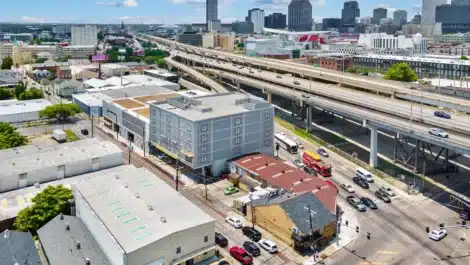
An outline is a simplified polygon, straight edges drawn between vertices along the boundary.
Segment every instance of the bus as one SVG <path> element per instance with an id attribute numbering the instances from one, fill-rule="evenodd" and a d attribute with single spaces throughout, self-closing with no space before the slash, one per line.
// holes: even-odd
<path id="1" fill-rule="evenodd" d="M 276 143 L 279 143 L 280 147 L 286 150 L 290 153 L 293 154 L 297 154 L 299 148 L 297 143 L 293 140 L 288 138 L 285 133 L 275 133 L 274 136 Z"/>

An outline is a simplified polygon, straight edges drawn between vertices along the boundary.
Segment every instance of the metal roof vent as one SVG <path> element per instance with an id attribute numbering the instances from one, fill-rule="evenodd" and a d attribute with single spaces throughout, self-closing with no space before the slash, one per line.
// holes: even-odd
<path id="1" fill-rule="evenodd" d="M 60 220 L 64 220 L 64 216 L 61 212 L 60 215 Z"/>
<path id="2" fill-rule="evenodd" d="M 134 196 L 136 198 L 140 198 L 140 195 L 137 193 L 135 193 Z"/>
<path id="3" fill-rule="evenodd" d="M 128 184 L 126 184 L 128 183 L 124 184 L 123 188 L 124 186 L 124 188 L 128 188 Z"/>
<path id="4" fill-rule="evenodd" d="M 90 259 L 88 258 L 85 259 L 85 264 L 88 265 L 92 264 L 91 263 Z"/>
<path id="5" fill-rule="evenodd" d="M 67 224 L 65 225 L 66 231 L 70 231 L 70 227 L 69 224 Z"/>
<path id="6" fill-rule="evenodd" d="M 167 221 L 165 217 L 161 217 L 160 219 L 161 223 L 166 223 Z"/>
<path id="7" fill-rule="evenodd" d="M 11 164 L 14 166 L 17 164 L 13 163 Z"/>
<path id="8" fill-rule="evenodd" d="M 9 238 L 9 231 L 7 228 L 4 232 L 4 238 Z"/>
<path id="9" fill-rule="evenodd" d="M 35 159 L 39 161 L 41 159 L 38 157 Z"/>
<path id="10" fill-rule="evenodd" d="M 149 205 L 148 204 L 148 209 L 149 211 L 153 211 L 153 206 Z"/>
<path id="11" fill-rule="evenodd" d="M 114 175 L 114 179 L 119 179 L 120 178 L 119 175 Z"/>
<path id="12" fill-rule="evenodd" d="M 75 244 L 78 251 L 81 247 L 80 243 L 81 242 L 77 241 L 76 240 Z"/>

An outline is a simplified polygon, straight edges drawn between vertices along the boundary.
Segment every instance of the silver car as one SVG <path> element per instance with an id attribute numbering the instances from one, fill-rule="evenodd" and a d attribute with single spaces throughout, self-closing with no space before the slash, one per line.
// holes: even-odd
<path id="1" fill-rule="evenodd" d="M 429 134 L 443 138 L 447 138 L 449 137 L 447 131 L 446 133 L 443 129 L 437 128 L 430 128 L 428 132 L 429 132 Z"/>

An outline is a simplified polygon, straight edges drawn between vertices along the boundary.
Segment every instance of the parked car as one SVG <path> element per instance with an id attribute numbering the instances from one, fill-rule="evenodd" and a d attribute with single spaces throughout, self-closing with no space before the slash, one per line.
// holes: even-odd
<path id="1" fill-rule="evenodd" d="M 446 133 L 443 129 L 437 128 L 430 128 L 428 132 L 429 132 L 429 134 L 443 138 L 447 138 L 449 137 L 447 131 Z"/>
<path id="2" fill-rule="evenodd" d="M 300 82 L 296 80 L 293 82 L 295 85 L 300 85 Z"/>
<path id="3" fill-rule="evenodd" d="M 298 167 L 299 168 L 305 167 L 304 166 L 304 165 L 300 159 L 294 159 L 293 161 L 294 165 Z"/>
<path id="4" fill-rule="evenodd" d="M 435 111 L 434 114 L 437 117 L 448 119 L 451 119 L 451 115 L 450 114 L 443 111 Z"/>
<path id="5" fill-rule="evenodd" d="M 243 247 L 246 251 L 247 252 L 254 257 L 259 256 L 260 254 L 260 250 L 258 246 L 253 242 L 249 241 L 245 241 L 243 244 Z"/>
<path id="6" fill-rule="evenodd" d="M 83 135 L 88 135 L 89 133 L 90 132 L 86 129 L 82 129 L 81 132 Z"/>
<path id="7" fill-rule="evenodd" d="M 237 188 L 234 186 L 229 186 L 225 188 L 224 189 L 224 194 L 226 195 L 230 195 L 238 192 L 239 191 L 238 188 Z"/>
<path id="8" fill-rule="evenodd" d="M 353 182 L 360 186 L 361 187 L 365 189 L 368 189 L 369 188 L 369 184 L 364 180 L 356 176 L 352 178 Z"/>
<path id="9" fill-rule="evenodd" d="M 348 203 L 356 209 L 361 212 L 366 211 L 367 208 L 366 207 L 359 199 L 353 196 L 347 196 L 346 199 Z"/>
<path id="10" fill-rule="evenodd" d="M 273 241 L 265 239 L 261 239 L 258 243 L 259 243 L 259 245 L 270 253 L 272 254 L 277 252 L 278 251 L 277 246 Z"/>
<path id="11" fill-rule="evenodd" d="M 225 237 L 221 234 L 217 232 L 215 232 L 215 243 L 219 246 L 224 248 L 225 247 L 228 245 L 228 241 L 226 237 Z"/>
<path id="12" fill-rule="evenodd" d="M 391 201 L 390 197 L 385 194 L 379 190 L 378 189 L 375 193 L 376 197 L 383 201 L 387 203 L 390 203 Z"/>
<path id="13" fill-rule="evenodd" d="M 282 79 L 282 76 L 280 75 L 275 76 L 280 79 Z"/>
<path id="14" fill-rule="evenodd" d="M 242 228 L 242 230 L 243 234 L 252 240 L 256 242 L 257 242 L 261 239 L 262 235 L 259 231 L 254 228 L 247 226 L 246 226 Z"/>
<path id="15" fill-rule="evenodd" d="M 234 246 L 230 248 L 230 255 L 244 265 L 248 265 L 252 263 L 253 261 L 253 260 L 252 256 L 247 253 L 242 247 L 238 246 Z"/>
<path id="16" fill-rule="evenodd" d="M 392 189 L 388 187 L 382 186 L 381 185 L 380 190 L 390 197 L 394 197 L 396 195 Z"/>
<path id="17" fill-rule="evenodd" d="M 373 201 L 369 198 L 365 197 L 361 197 L 360 199 L 362 203 L 371 209 L 378 209 L 378 208 L 374 201 Z"/>
<path id="18" fill-rule="evenodd" d="M 354 193 L 355 191 L 353 187 L 351 185 L 343 183 L 343 184 L 340 185 L 340 187 L 350 193 Z"/>
<path id="19" fill-rule="evenodd" d="M 317 172 L 311 168 L 307 167 L 306 168 L 304 165 L 303 170 L 311 175 L 317 176 Z"/>
<path id="20" fill-rule="evenodd" d="M 230 263 L 228 261 L 224 260 L 221 261 L 217 264 L 220 265 L 230 265 Z"/>
<path id="21" fill-rule="evenodd" d="M 321 147 L 317 149 L 317 153 L 322 156 L 325 157 L 329 157 L 329 154 L 324 147 Z"/>
<path id="22" fill-rule="evenodd" d="M 444 229 L 442 229 L 438 230 L 437 229 L 430 231 L 428 234 L 429 238 L 435 240 L 435 241 L 439 241 L 447 235 L 447 231 Z"/>
<path id="23" fill-rule="evenodd" d="M 238 217 L 232 216 L 226 218 L 226 222 L 233 226 L 234 227 L 238 229 L 238 228 L 242 228 L 242 226 L 243 226 L 241 221 Z"/>

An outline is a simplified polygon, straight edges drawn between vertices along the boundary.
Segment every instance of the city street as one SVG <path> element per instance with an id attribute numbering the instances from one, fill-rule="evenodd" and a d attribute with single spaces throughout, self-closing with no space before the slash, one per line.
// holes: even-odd
<path id="1" fill-rule="evenodd" d="M 348 228 L 343 224 L 342 229 L 355 229 L 359 225 L 360 232 L 357 239 L 332 257 L 325 260 L 325 264 L 373 264 L 377 265 L 408 264 L 412 265 L 455 264 L 469 265 L 470 261 L 470 245 L 467 238 L 468 230 L 463 228 L 448 228 L 448 236 L 436 243 L 429 238 L 425 230 L 428 225 L 431 229 L 437 228 L 440 222 L 448 226 L 455 226 L 460 219 L 456 213 L 430 199 L 424 197 L 420 195 L 410 195 L 389 185 L 377 178 L 369 190 L 365 190 L 353 183 L 351 179 L 355 174 L 356 165 L 331 152 L 330 151 L 330 157 L 324 160 L 333 166 L 333 181 L 338 184 L 343 183 L 351 184 L 354 188 L 358 197 L 366 196 L 377 202 L 378 210 L 369 210 L 363 213 L 358 213 L 359 219 L 359 224 L 349 223 Z M 398 196 L 392 197 L 392 203 L 388 204 L 377 200 L 374 193 L 382 184 L 393 189 Z M 287 160 L 291 160 L 300 156 L 289 154 L 282 149 L 279 155 Z M 343 200 L 350 194 L 340 189 L 339 200 Z M 306 149 L 317 150 L 314 146 L 306 142 L 302 142 Z M 294 138 L 294 136 L 285 129 L 278 127 L 278 131 L 282 131 Z M 371 240 L 366 239 L 366 232 L 371 233 Z M 436 261 L 443 259 L 449 260 Z"/>

